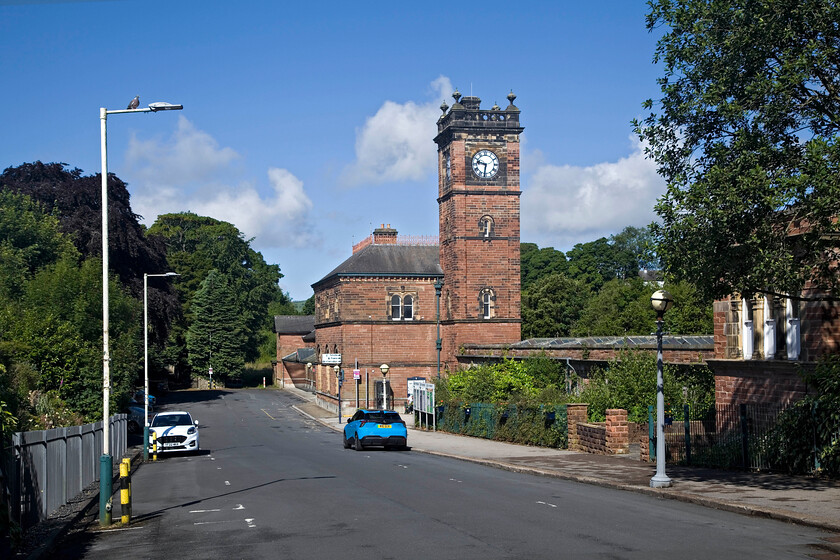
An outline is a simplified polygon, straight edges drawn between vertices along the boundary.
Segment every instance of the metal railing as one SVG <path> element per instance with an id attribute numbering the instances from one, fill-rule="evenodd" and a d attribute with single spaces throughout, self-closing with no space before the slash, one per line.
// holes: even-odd
<path id="1" fill-rule="evenodd" d="M 39 431 L 20 432 L 13 434 L 11 445 L 4 446 L 0 459 L 0 467 L 9 497 L 12 517 L 24 530 L 36 524 L 81 493 L 87 486 L 99 479 L 99 462 L 102 452 L 103 422 Z M 113 457 L 122 457 L 127 449 L 127 414 L 118 414 L 110 417 L 110 448 Z"/>

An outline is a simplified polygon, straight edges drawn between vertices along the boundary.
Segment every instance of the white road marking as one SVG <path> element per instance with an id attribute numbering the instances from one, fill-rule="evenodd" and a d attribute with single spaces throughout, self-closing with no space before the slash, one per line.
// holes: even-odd
<path id="1" fill-rule="evenodd" d="M 541 501 L 537 501 L 536 503 L 538 504 L 545 505 L 549 506 L 553 508 L 557 508 L 558 506 L 553 504 Z"/>
<path id="2" fill-rule="evenodd" d="M 448 480 L 460 483 L 462 482 L 461 480 L 453 479 L 455 478 L 451 478 Z"/>
<path id="3" fill-rule="evenodd" d="M 257 526 L 253 523 L 254 519 L 252 518 L 246 518 L 245 521 L 248 525 L 249 528 L 253 528 Z"/>
<path id="4" fill-rule="evenodd" d="M 237 507 L 233 508 L 233 510 L 243 510 L 246 508 L 241 504 L 237 504 Z"/>
<path id="5" fill-rule="evenodd" d="M 195 522 L 194 525 L 196 526 L 203 525 L 216 524 L 233 523 L 239 521 L 231 520 L 225 520 L 221 521 L 217 521 Z"/>
<path id="6" fill-rule="evenodd" d="M 219 509 L 209 509 L 207 510 L 192 510 L 188 512 L 191 513 L 199 513 L 214 512 L 218 512 L 221 510 Z"/>
<path id="7" fill-rule="evenodd" d="M 230 482 L 226 480 L 225 483 L 226 486 L 230 486 L 231 483 Z"/>
<path id="8" fill-rule="evenodd" d="M 120 528 L 92 531 L 95 533 L 110 533 L 122 531 L 139 530 L 145 529 L 145 527 L 140 526 L 142 527 L 132 527 Z"/>

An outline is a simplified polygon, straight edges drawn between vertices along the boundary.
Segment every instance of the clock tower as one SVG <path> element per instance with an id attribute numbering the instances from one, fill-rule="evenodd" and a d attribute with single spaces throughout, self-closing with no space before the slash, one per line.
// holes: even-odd
<path id="1" fill-rule="evenodd" d="M 440 264 L 444 273 L 444 285 L 441 295 L 441 325 L 442 355 L 451 369 L 457 365 L 455 357 L 461 344 L 495 344 L 519 342 L 521 337 L 520 292 L 520 185 L 519 136 L 523 130 L 519 121 L 520 111 L 513 103 L 516 97 L 512 92 L 507 97 L 509 104 L 504 110 L 496 105 L 489 109 L 480 109 L 481 100 L 476 97 L 462 97 L 456 89 L 453 107 L 441 104 L 442 116 L 437 120 L 438 133 L 435 138 L 439 156 L 439 176 Z"/>

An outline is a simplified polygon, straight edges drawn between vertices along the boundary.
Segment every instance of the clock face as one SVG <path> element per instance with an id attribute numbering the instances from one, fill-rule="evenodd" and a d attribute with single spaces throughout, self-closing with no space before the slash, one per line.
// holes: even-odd
<path id="1" fill-rule="evenodd" d="M 494 152 L 487 150 L 481 150 L 474 155 L 472 159 L 472 165 L 473 171 L 478 178 L 492 178 L 498 173 L 499 167 L 499 160 Z"/>

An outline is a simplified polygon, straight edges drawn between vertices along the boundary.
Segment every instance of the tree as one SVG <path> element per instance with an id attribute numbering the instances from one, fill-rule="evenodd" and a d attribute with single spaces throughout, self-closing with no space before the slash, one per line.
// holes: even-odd
<path id="1" fill-rule="evenodd" d="M 628 280 L 616 279 L 610 280 L 588 301 L 572 331 L 573 336 L 614 336 L 647 335 L 655 330 L 655 313 L 650 304 L 650 297 L 655 289 L 637 277 Z"/>
<path id="2" fill-rule="evenodd" d="M 527 338 L 541 338 L 569 336 L 572 328 L 580 316 L 590 296 L 589 287 L 581 281 L 571 279 L 562 274 L 551 274 L 536 281 L 522 293 L 522 337 Z"/>
<path id="3" fill-rule="evenodd" d="M 666 29 L 655 50 L 654 62 L 663 64 L 664 75 L 659 79 L 663 98 L 644 102 L 651 114 L 633 124 L 667 183 L 667 191 L 655 207 L 662 221 L 656 228 L 659 252 L 670 274 L 695 282 L 703 298 L 767 291 L 797 294 L 810 279 L 816 286 L 838 293 L 838 278 L 834 265 L 839 255 L 837 242 L 840 159 L 840 6 L 833 0 L 706 0 L 651 0 L 647 23 L 648 30 Z"/>
<path id="4" fill-rule="evenodd" d="M 230 284 L 238 314 L 242 320 L 241 348 L 245 361 L 252 361 L 260 357 L 260 346 L 272 332 L 273 316 L 269 311 L 270 304 L 279 307 L 290 302 L 288 295 L 282 292 L 278 284 L 282 276 L 278 265 L 266 263 L 262 255 L 250 247 L 250 241 L 232 224 L 212 218 L 187 212 L 161 215 L 149 230 L 150 234 L 161 236 L 165 241 L 168 259 L 182 276 L 177 283 L 177 288 L 184 303 L 184 312 L 188 326 L 198 316 L 192 306 L 200 287 L 207 278 L 211 270 L 217 270 Z"/>
<path id="5" fill-rule="evenodd" d="M 532 284 L 540 279 L 553 274 L 561 274 L 566 272 L 567 266 L 565 254 L 550 247 L 540 249 L 536 244 L 530 243 L 520 243 L 520 250 L 521 287 L 523 291 L 527 290 Z"/>
<path id="6" fill-rule="evenodd" d="M 239 310 L 232 282 L 218 270 L 213 269 L 208 274 L 191 302 L 194 318 L 186 334 L 186 343 L 189 364 L 194 373 L 207 372 L 211 366 L 220 380 L 239 380 L 245 363 L 244 332 L 245 328 L 242 315 Z"/>
<path id="7" fill-rule="evenodd" d="M 0 187 L 15 193 L 25 194 L 41 205 L 47 213 L 58 219 L 61 231 L 73 242 L 83 259 L 101 258 L 101 174 L 84 176 L 78 168 L 68 170 L 63 163 L 43 163 L 39 161 L 5 169 L 0 177 Z M 109 173 L 108 184 L 109 235 L 109 266 L 132 296 L 139 300 L 143 297 L 143 273 L 157 273 L 171 270 L 166 258 L 165 247 L 161 239 L 147 235 L 139 221 L 140 217 L 132 212 L 126 183 Z M 151 342 L 165 341 L 170 323 L 181 313 L 176 294 L 168 282 L 149 286 L 150 322 L 156 335 Z"/>

